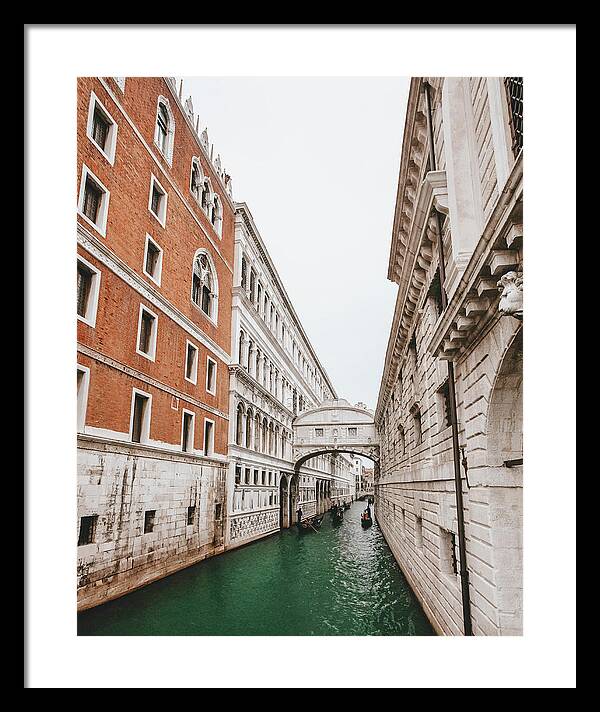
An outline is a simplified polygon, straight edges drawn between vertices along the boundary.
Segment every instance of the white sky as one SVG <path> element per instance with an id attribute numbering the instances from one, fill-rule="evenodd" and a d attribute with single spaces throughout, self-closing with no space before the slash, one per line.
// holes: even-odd
<path id="1" fill-rule="evenodd" d="M 233 181 L 234 199 L 247 203 L 289 295 L 307 333 L 339 396 L 375 408 L 397 289 L 386 277 L 409 79 L 372 77 L 240 78 L 188 78 L 184 79 L 183 100 L 191 94 L 201 128 L 208 126 L 209 139 Z"/>

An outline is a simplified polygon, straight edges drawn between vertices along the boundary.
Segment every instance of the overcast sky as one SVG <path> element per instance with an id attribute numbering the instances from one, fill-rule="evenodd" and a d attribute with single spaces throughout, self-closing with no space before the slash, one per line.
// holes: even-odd
<path id="1" fill-rule="evenodd" d="M 319 358 L 331 378 L 339 396 L 375 408 L 397 288 L 386 278 L 409 79 L 405 78 L 185 78 L 183 99 L 192 94 L 194 110 L 200 117 L 200 128 L 208 127 L 209 137 L 233 181 L 234 200 L 246 202 L 288 293 Z"/>

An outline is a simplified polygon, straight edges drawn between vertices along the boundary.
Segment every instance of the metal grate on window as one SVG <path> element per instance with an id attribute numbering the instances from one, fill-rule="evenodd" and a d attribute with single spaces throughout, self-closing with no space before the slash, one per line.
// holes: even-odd
<path id="1" fill-rule="evenodd" d="M 510 121 L 512 138 L 512 150 L 516 156 L 523 147 L 523 77 L 506 77 L 504 80 L 509 108 Z"/>
<path id="2" fill-rule="evenodd" d="M 103 149 L 105 148 L 110 126 L 108 122 L 100 110 L 97 107 L 94 111 L 92 136 L 95 143 Z"/>
<path id="3" fill-rule="evenodd" d="M 83 208 L 83 212 L 93 223 L 97 223 L 98 214 L 102 195 L 101 189 L 89 178 L 86 179 L 85 191 Z"/>
<path id="4" fill-rule="evenodd" d="M 92 272 L 78 261 L 77 272 L 77 314 L 80 316 L 85 317 L 87 312 L 88 301 L 91 288 L 92 278 Z"/>

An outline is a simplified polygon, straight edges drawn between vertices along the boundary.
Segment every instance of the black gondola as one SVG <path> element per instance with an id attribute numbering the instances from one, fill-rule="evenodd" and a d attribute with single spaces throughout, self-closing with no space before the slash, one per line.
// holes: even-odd
<path id="1" fill-rule="evenodd" d="M 369 505 L 367 508 L 362 512 L 361 517 L 361 526 L 366 529 L 373 525 L 373 521 Z"/>
<path id="2" fill-rule="evenodd" d="M 343 521 L 344 513 L 344 509 L 338 506 L 334 506 L 331 511 L 334 524 L 338 524 Z"/>

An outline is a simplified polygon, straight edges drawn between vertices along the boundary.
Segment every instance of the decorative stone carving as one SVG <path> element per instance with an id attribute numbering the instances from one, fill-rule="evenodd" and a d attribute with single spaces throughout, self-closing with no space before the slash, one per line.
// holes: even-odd
<path id="1" fill-rule="evenodd" d="M 509 315 L 522 320 L 523 316 L 523 283 L 522 272 L 510 271 L 502 276 L 497 285 L 501 295 L 498 310 L 503 315 Z"/>

